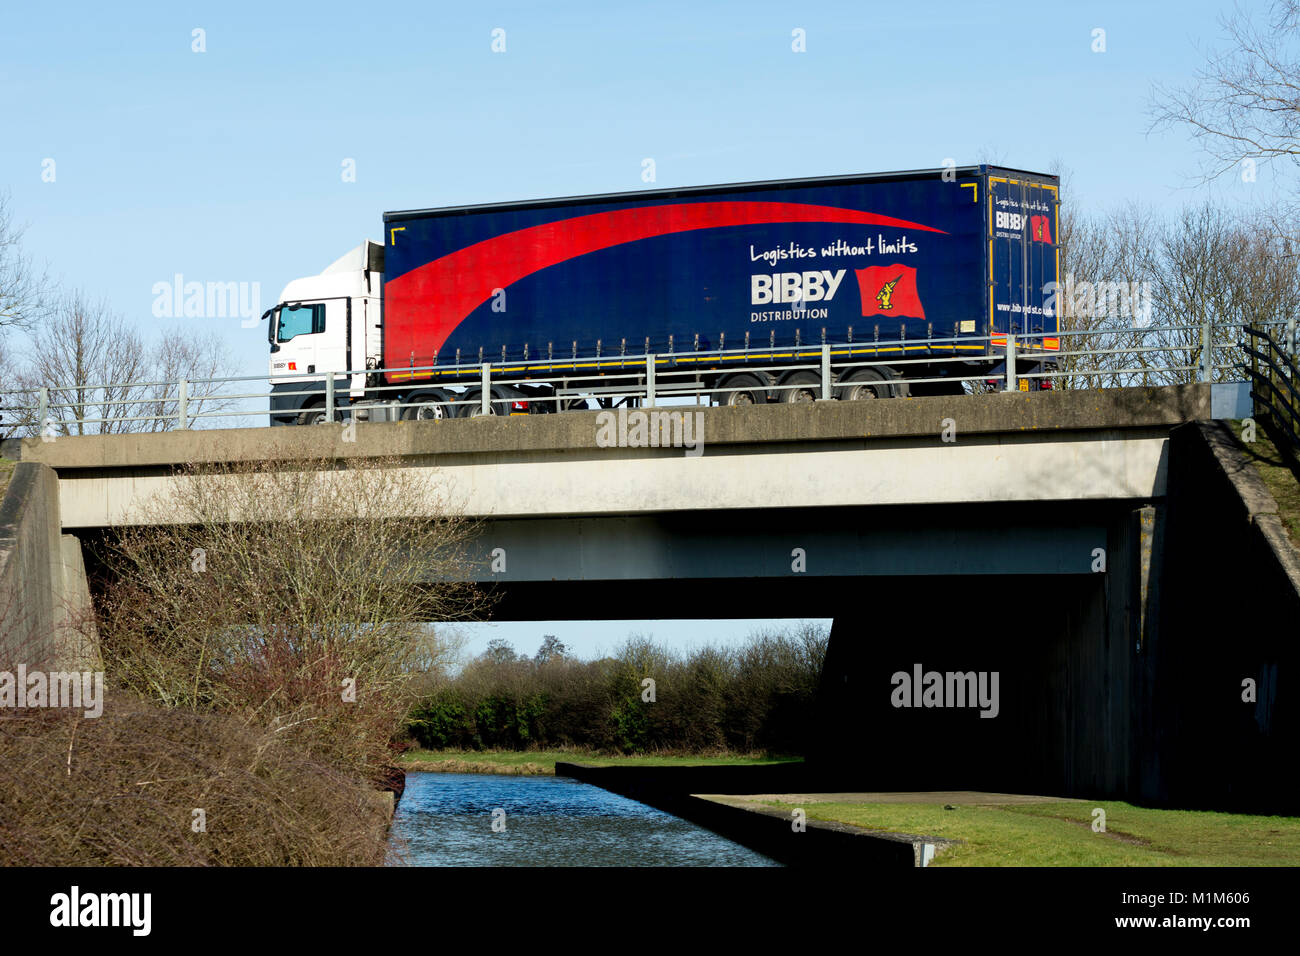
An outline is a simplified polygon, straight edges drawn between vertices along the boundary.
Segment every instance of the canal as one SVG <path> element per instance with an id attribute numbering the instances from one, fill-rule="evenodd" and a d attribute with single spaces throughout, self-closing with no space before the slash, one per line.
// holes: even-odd
<path id="1" fill-rule="evenodd" d="M 776 866 L 773 860 L 689 822 L 602 789 L 564 777 L 477 774 L 410 773 L 393 822 L 389 865 L 435 866 Z"/>

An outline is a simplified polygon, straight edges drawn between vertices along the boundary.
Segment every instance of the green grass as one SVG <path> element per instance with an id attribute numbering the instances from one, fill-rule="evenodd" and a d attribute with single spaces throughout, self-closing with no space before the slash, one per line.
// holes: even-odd
<path id="1" fill-rule="evenodd" d="M 802 805 L 810 819 L 846 823 L 869 829 L 939 837 L 966 841 L 937 854 L 933 866 L 1175 866 L 1300 865 L 1300 818 L 1255 816 L 1211 812 L 1149 809 L 1122 802 L 1099 802 L 1060 802 L 1011 806 L 972 806 L 946 810 L 941 805 L 822 803 Z M 1105 832 L 1092 831 L 1093 809 L 1105 810 Z M 768 802 L 769 806 L 792 810 L 795 804 Z"/>
<path id="2" fill-rule="evenodd" d="M 18 461 L 0 457 L 0 497 L 3 496 L 12 477 L 13 471 Z"/>
<path id="3" fill-rule="evenodd" d="M 1281 454 L 1266 434 L 1262 426 L 1256 426 L 1256 441 L 1248 443 L 1241 440 L 1242 421 L 1232 421 L 1231 425 L 1239 446 L 1253 465 L 1277 503 L 1280 518 L 1293 544 L 1300 548 L 1300 482 L 1289 468 Z"/>
<path id="4" fill-rule="evenodd" d="M 528 774 L 554 774 L 556 761 L 590 764 L 601 766 L 717 766 L 774 764 L 797 761 L 802 758 L 752 755 L 699 756 L 695 755 L 603 755 L 584 750 L 526 751 L 466 751 L 458 750 L 430 751 L 419 750 L 407 752 L 399 759 L 398 766 L 407 770 L 433 770 L 442 772 Z"/>

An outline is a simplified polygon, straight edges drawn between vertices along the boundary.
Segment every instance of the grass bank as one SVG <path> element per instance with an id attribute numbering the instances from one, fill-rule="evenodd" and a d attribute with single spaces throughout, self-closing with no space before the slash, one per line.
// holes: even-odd
<path id="1" fill-rule="evenodd" d="M 683 754 L 611 755 L 588 750 L 573 749 L 528 751 L 414 750 L 402 755 L 397 766 L 406 771 L 535 775 L 554 775 L 556 761 L 593 764 L 600 766 L 746 766 L 798 762 L 803 758 L 757 754 L 708 756 Z"/>
<path id="2" fill-rule="evenodd" d="M 1141 808 L 1125 802 L 1074 801 L 1018 805 L 960 806 L 947 810 L 940 804 L 812 803 L 800 803 L 810 819 L 845 823 L 871 830 L 917 834 L 965 841 L 938 854 L 932 866 L 1294 866 L 1300 863 L 1300 818 Z M 1095 809 L 1105 811 L 1105 832 L 1092 831 Z M 792 811 L 796 804 L 779 801 L 763 801 L 763 805 Z"/>
<path id="3" fill-rule="evenodd" d="M 1278 505 L 1279 516 L 1293 544 L 1300 548 L 1300 482 L 1288 466 L 1285 458 L 1269 438 L 1262 427 L 1257 428 L 1255 442 L 1242 442 L 1242 421 L 1235 421 L 1230 423 L 1239 446 L 1254 467 Z"/>

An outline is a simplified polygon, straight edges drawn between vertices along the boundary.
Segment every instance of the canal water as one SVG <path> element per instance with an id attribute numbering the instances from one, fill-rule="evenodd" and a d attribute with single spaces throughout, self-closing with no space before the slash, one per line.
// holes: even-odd
<path id="1" fill-rule="evenodd" d="M 457 866 L 775 866 L 773 860 L 689 822 L 602 789 L 564 777 L 410 772 L 393 822 L 389 865 Z"/>

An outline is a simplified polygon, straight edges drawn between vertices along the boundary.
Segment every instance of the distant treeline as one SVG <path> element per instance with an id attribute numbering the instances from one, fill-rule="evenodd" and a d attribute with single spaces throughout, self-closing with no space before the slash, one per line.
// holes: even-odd
<path id="1" fill-rule="evenodd" d="M 812 725 L 814 700 L 828 641 L 826 628 L 807 624 L 786 632 L 758 632 L 739 648 L 706 647 L 683 654 L 645 637 L 630 637 L 615 655 L 590 662 L 571 659 L 562 644 L 549 636 L 534 657 L 519 656 L 504 641 L 494 641 L 487 651 L 467 664 L 457 676 L 444 681 L 414 707 L 407 727 L 413 739 L 428 749 L 507 749 L 585 747 L 604 751 L 639 752 L 660 750 L 801 753 Z"/>

